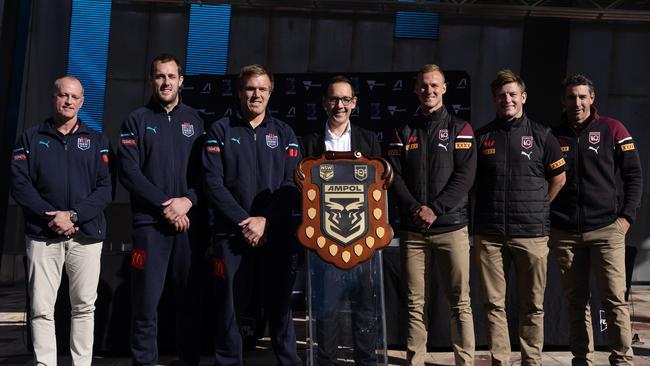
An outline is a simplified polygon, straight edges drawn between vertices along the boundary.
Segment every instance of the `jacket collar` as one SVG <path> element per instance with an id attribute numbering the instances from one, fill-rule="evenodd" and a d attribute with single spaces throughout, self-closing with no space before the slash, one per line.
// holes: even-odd
<path id="1" fill-rule="evenodd" d="M 524 112 L 521 117 L 515 119 L 510 121 L 506 121 L 498 117 L 496 119 L 498 122 L 499 128 L 506 130 L 515 129 L 521 127 L 528 119 L 526 113 Z"/>
<path id="2" fill-rule="evenodd" d="M 147 107 L 156 113 L 163 113 L 167 114 L 167 112 L 165 108 L 157 101 L 156 101 L 152 96 L 147 104 Z M 182 100 L 180 94 L 179 97 L 179 101 L 175 107 L 168 114 L 172 114 L 179 109 L 183 105 Z"/>
<path id="3" fill-rule="evenodd" d="M 55 127 L 53 117 L 50 117 L 39 126 L 38 132 L 42 134 L 46 134 L 58 137 L 63 136 Z M 76 126 L 72 129 L 68 135 L 86 134 L 90 134 L 91 132 L 90 128 L 78 117 Z"/>
<path id="4" fill-rule="evenodd" d="M 596 120 L 600 119 L 600 115 L 598 113 L 597 108 L 592 105 L 590 108 L 590 116 L 581 124 L 571 124 L 568 120 L 567 113 L 565 112 L 563 113 L 561 118 L 564 125 L 568 126 L 577 130 L 582 130 L 586 128 L 588 126 L 595 120 Z"/>

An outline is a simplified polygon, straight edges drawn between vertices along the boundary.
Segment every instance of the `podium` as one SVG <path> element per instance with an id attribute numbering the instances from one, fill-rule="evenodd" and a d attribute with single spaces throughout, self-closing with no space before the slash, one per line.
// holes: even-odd
<path id="1" fill-rule="evenodd" d="M 384 302 L 382 260 L 380 250 L 392 240 L 392 228 L 388 225 L 387 194 L 386 190 L 392 181 L 392 171 L 390 165 L 382 158 L 366 158 L 359 152 L 333 152 L 329 151 L 319 157 L 307 157 L 300 162 L 294 175 L 296 183 L 302 190 L 302 222 L 297 233 L 299 241 L 310 250 L 307 254 L 308 315 L 309 329 L 307 364 L 319 366 L 336 365 L 346 362 L 364 366 L 387 365 L 385 307 Z"/>

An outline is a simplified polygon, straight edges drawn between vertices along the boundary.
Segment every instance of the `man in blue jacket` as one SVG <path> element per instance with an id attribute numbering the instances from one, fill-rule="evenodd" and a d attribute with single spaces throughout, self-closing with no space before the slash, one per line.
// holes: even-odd
<path id="1" fill-rule="evenodd" d="M 32 330 L 32 340 L 34 351 L 34 364 L 57 365 L 57 353 L 55 337 L 54 308 L 64 266 L 69 279 L 71 311 L 70 351 L 74 365 L 90 365 L 92 360 L 95 303 L 99 278 L 102 243 L 106 234 L 106 224 L 103 211 L 111 200 L 111 180 L 108 166 L 109 144 L 106 137 L 90 128 L 77 117 L 84 100 L 84 90 L 79 80 L 71 76 L 65 76 L 55 81 L 53 98 L 54 106 L 54 116 L 25 131 L 14 149 L 11 163 L 12 193 L 15 200 L 23 209 L 25 224 L 28 288 L 30 303 L 29 317 Z"/>
<path id="2" fill-rule="evenodd" d="M 293 131 L 287 124 L 272 117 L 266 108 L 273 88 L 273 75 L 259 64 L 242 67 L 238 78 L 239 112 L 214 122 L 207 133 L 203 157 L 206 193 L 214 212 L 213 241 L 215 278 L 218 305 L 216 310 L 217 332 L 215 343 L 216 365 L 243 365 L 242 342 L 238 311 L 248 304 L 252 294 L 259 292 L 269 324 L 272 343 L 279 365 L 300 365 L 302 360 L 297 356 L 295 334 L 292 321 L 291 296 L 295 271 L 293 261 L 296 248 L 292 236 L 295 231 L 291 224 L 292 209 L 297 208 L 298 191 L 293 182 L 293 172 L 299 159 L 298 143 Z"/>
<path id="3" fill-rule="evenodd" d="M 170 54 L 161 54 L 152 61 L 150 79 L 153 95 L 149 103 L 131 113 L 122 125 L 118 152 L 120 181 L 130 193 L 133 216 L 133 248 L 131 254 L 132 315 L 131 332 L 131 347 L 134 365 L 155 365 L 158 359 L 157 338 L 157 309 L 168 271 L 175 286 L 176 310 L 177 345 L 180 360 L 189 365 L 197 365 L 199 360 L 196 319 L 197 309 L 200 303 L 196 296 L 198 291 L 192 288 L 198 283 L 193 278 L 202 254 L 201 243 L 206 241 L 201 235 L 204 217 L 198 209 L 200 188 L 200 147 L 199 142 L 204 130 L 203 121 L 197 111 L 181 102 L 179 92 L 183 80 L 182 69 L 178 60 Z"/>

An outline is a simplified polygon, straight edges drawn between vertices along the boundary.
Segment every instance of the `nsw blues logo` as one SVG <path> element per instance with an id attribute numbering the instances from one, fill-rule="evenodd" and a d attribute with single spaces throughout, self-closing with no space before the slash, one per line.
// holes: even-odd
<path id="1" fill-rule="evenodd" d="M 278 136 L 272 133 L 270 133 L 265 136 L 266 140 L 266 144 L 269 148 L 273 149 L 277 148 L 278 144 Z"/>
<path id="2" fill-rule="evenodd" d="M 194 125 L 188 122 L 184 122 L 181 126 L 182 130 L 182 134 L 187 137 L 190 137 L 194 135 Z"/>
<path id="3" fill-rule="evenodd" d="M 91 142 L 90 138 L 86 137 L 79 137 L 77 141 L 77 146 L 81 151 L 87 150 L 90 148 L 90 144 Z"/>

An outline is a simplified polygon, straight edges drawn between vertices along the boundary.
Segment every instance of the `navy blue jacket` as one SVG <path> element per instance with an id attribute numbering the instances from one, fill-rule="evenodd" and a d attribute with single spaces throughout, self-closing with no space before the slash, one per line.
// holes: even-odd
<path id="1" fill-rule="evenodd" d="M 25 223 L 25 235 L 40 240 L 61 237 L 47 226 L 52 217 L 45 215 L 46 211 L 61 211 L 76 210 L 78 217 L 79 233 L 89 240 L 101 241 L 105 239 L 106 231 L 106 223 L 103 211 L 112 200 L 112 189 L 110 171 L 108 166 L 109 150 L 109 142 L 105 136 L 91 129 L 81 121 L 69 134 L 63 135 L 54 128 L 52 118 L 26 130 L 20 138 L 12 154 L 11 171 L 12 194 L 17 203 L 23 208 Z"/>
<path id="2" fill-rule="evenodd" d="M 272 117 L 267 111 L 264 121 L 254 129 L 238 115 L 223 118 L 213 123 L 207 132 L 203 157 L 206 192 L 208 199 L 215 211 L 214 231 L 218 233 L 236 233 L 240 231 L 237 224 L 250 216 L 264 216 L 269 220 L 271 233 L 288 232 L 292 208 L 297 208 L 298 192 L 293 181 L 294 170 L 300 158 L 298 142 L 293 130 L 285 123 Z"/>
<path id="3" fill-rule="evenodd" d="M 162 203 L 173 197 L 186 197 L 190 199 L 194 208 L 199 202 L 199 194 L 201 190 L 200 155 L 201 142 L 204 134 L 204 123 L 197 111 L 181 102 L 169 113 L 158 103 L 152 100 L 147 105 L 132 112 L 122 124 L 118 152 L 119 171 L 121 184 L 130 192 L 134 226 L 166 222 L 162 216 Z"/>

